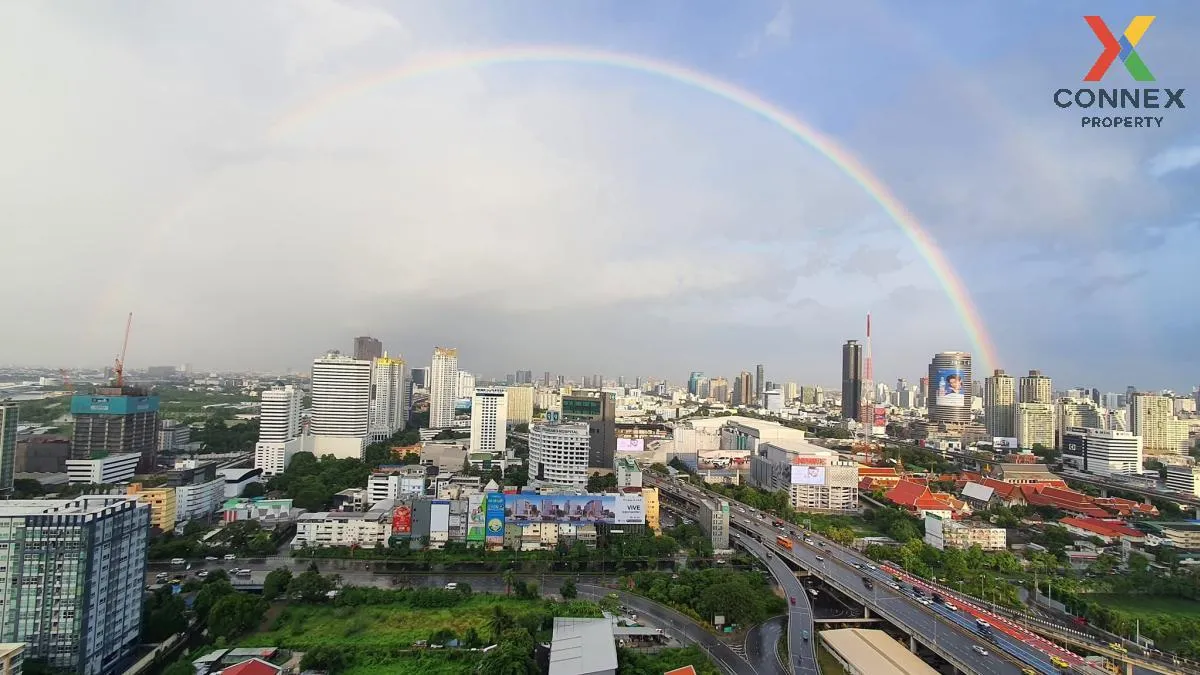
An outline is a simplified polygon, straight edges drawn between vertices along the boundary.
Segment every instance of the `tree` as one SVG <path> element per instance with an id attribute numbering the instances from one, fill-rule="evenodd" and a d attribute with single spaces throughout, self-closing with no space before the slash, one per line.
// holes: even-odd
<path id="1" fill-rule="evenodd" d="M 491 614 L 488 617 L 485 626 L 494 642 L 499 642 L 501 636 L 507 631 L 515 626 L 515 621 L 512 615 L 507 612 L 504 608 L 498 605 L 493 605 Z"/>
<path id="2" fill-rule="evenodd" d="M 304 602 L 314 603 L 327 601 L 327 595 L 334 587 L 332 581 L 316 572 L 307 571 L 294 578 L 288 585 L 288 595 L 295 597 Z"/>
<path id="3" fill-rule="evenodd" d="M 560 588 L 560 594 L 565 599 L 574 599 L 577 597 L 578 593 L 575 581 L 571 579 L 567 579 Z"/>
<path id="4" fill-rule="evenodd" d="M 317 670 L 331 672 L 336 672 L 344 668 L 346 663 L 345 655 L 342 650 L 336 647 L 322 646 L 316 646 L 305 651 L 301 664 L 301 670 Z"/>
<path id="5" fill-rule="evenodd" d="M 515 584 L 515 572 L 511 569 L 507 569 L 503 575 L 503 579 L 506 591 L 506 595 L 510 594 Z"/>
<path id="6" fill-rule="evenodd" d="M 535 649 L 535 644 L 533 638 L 527 631 L 515 628 L 504 631 L 497 642 L 497 647 L 486 654 L 480 665 L 480 671 L 492 675 L 531 675 L 538 672 L 536 663 L 533 656 Z"/>
<path id="7" fill-rule="evenodd" d="M 222 597 L 236 592 L 230 583 L 224 580 L 210 582 L 207 580 L 195 597 L 193 609 L 200 621 L 207 621 L 210 611 Z"/>
<path id="8" fill-rule="evenodd" d="M 243 489 L 241 496 L 244 498 L 255 498 L 263 496 L 265 493 L 265 486 L 260 482 L 252 482 Z"/>
<path id="9" fill-rule="evenodd" d="M 249 594 L 241 593 L 235 593 L 220 598 L 209 613 L 208 626 L 211 635 L 231 640 L 237 636 L 252 629 L 257 625 L 266 609 L 266 603 L 261 599 Z"/>
<path id="10" fill-rule="evenodd" d="M 195 675 L 195 669 L 193 665 L 185 660 L 181 660 L 173 663 L 168 666 L 162 671 L 162 675 Z"/>
<path id="11" fill-rule="evenodd" d="M 269 601 L 274 599 L 287 592 L 289 585 L 293 579 L 293 574 L 289 569 L 281 567 L 268 573 L 264 581 L 263 594 L 263 598 Z"/>
<path id="12" fill-rule="evenodd" d="M 142 637 L 145 642 L 155 643 L 163 641 L 169 637 L 186 629 L 185 605 L 183 599 L 178 595 L 174 594 L 169 587 L 163 587 L 153 593 L 144 603 Z"/>

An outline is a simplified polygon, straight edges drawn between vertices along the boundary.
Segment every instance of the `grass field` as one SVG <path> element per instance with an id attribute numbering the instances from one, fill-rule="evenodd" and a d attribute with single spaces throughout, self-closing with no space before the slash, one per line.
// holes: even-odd
<path id="1" fill-rule="evenodd" d="M 373 665 L 353 666 L 341 671 L 341 675 L 460 675 L 471 670 L 472 666 L 471 662 L 462 660 L 452 661 L 430 655 L 425 655 L 418 657 L 396 659 L 385 664 Z"/>
<path id="2" fill-rule="evenodd" d="M 824 646 L 820 646 L 817 650 L 817 660 L 822 675 L 846 675 L 846 670 Z"/>
<path id="3" fill-rule="evenodd" d="M 1114 594 L 1094 594 L 1086 597 L 1103 605 L 1128 612 L 1135 615 L 1150 615 L 1159 614 L 1195 616 L 1200 612 L 1200 602 L 1176 597 L 1164 596 L 1149 596 Z"/>

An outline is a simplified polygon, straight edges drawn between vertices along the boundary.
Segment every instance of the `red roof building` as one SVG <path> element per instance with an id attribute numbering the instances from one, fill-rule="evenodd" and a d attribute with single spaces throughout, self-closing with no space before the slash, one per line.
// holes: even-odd
<path id="1" fill-rule="evenodd" d="M 1108 512 L 1096 505 L 1092 498 L 1087 495 L 1064 488 L 1030 484 L 1019 486 L 1027 504 L 1031 506 L 1047 506 L 1071 513 L 1093 518 L 1105 518 L 1109 516 Z"/>
<path id="2" fill-rule="evenodd" d="M 893 503 L 910 511 L 922 518 L 930 511 L 950 517 L 954 511 L 947 494 L 940 498 L 929 490 L 927 485 L 905 479 L 898 482 L 896 486 L 887 492 L 884 497 Z"/>
<path id="3" fill-rule="evenodd" d="M 1065 517 L 1058 522 L 1076 536 L 1097 537 L 1108 543 L 1113 543 L 1117 541 L 1128 541 L 1132 543 L 1144 543 L 1146 534 L 1117 521 L 1093 518 Z"/>
<path id="4" fill-rule="evenodd" d="M 258 658 L 253 658 L 248 660 L 224 669 L 217 675 L 280 675 L 282 672 L 282 668 Z"/>

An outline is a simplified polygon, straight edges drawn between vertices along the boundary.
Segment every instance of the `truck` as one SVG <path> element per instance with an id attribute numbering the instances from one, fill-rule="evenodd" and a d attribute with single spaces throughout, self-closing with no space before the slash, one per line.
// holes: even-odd
<path id="1" fill-rule="evenodd" d="M 781 535 L 777 537 L 776 544 L 790 550 L 793 548 L 793 543 L 791 539 L 787 537 Z"/>

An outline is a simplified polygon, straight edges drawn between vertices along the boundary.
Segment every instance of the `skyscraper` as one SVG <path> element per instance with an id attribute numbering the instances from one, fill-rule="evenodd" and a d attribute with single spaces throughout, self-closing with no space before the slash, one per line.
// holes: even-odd
<path id="1" fill-rule="evenodd" d="M 430 428 L 443 429 L 451 426 L 454 416 L 454 406 L 457 389 L 458 357 L 457 349 L 453 348 L 435 347 L 429 378 L 429 406 Z"/>
<path id="2" fill-rule="evenodd" d="M 475 390 L 472 398 L 470 440 L 470 448 L 472 452 L 488 452 L 498 459 L 502 458 L 506 449 L 507 423 L 507 393 L 505 387 L 480 387 Z"/>
<path id="3" fill-rule="evenodd" d="M 18 418 L 18 405 L 14 402 L 0 402 L 0 496 L 6 496 L 12 493 L 13 488 Z"/>
<path id="4" fill-rule="evenodd" d="M 159 398 L 134 387 L 100 388 L 94 395 L 73 395 L 71 401 L 71 410 L 75 423 L 70 459 L 91 459 L 110 454 L 136 453 L 140 455 L 138 470 L 151 473 L 156 470 L 157 441 Z"/>
<path id="5" fill-rule="evenodd" d="M 752 375 L 747 371 L 741 371 L 735 380 L 732 395 L 732 406 L 749 406 L 752 395 Z"/>
<path id="6" fill-rule="evenodd" d="M 459 370 L 457 375 L 456 396 L 458 399 L 473 398 L 476 387 L 476 376 L 468 371 Z"/>
<path id="7" fill-rule="evenodd" d="M 1040 370 L 1030 370 L 1028 375 L 1020 378 L 1019 391 L 1019 403 L 1034 403 L 1049 404 L 1053 403 L 1051 378 L 1043 375 Z"/>
<path id="8" fill-rule="evenodd" d="M 369 427 L 369 435 L 372 442 L 384 441 L 405 428 L 407 421 L 407 406 L 405 380 L 405 360 L 384 355 L 373 360 L 370 396 Z"/>
<path id="9" fill-rule="evenodd" d="M 989 435 L 993 437 L 1015 437 L 1016 393 L 1015 379 L 998 368 L 991 377 L 985 378 L 984 399 L 985 425 Z"/>
<path id="10" fill-rule="evenodd" d="M 766 390 L 765 381 L 765 369 L 763 364 L 758 364 L 756 367 L 755 390 L 755 396 L 754 405 L 763 406 L 763 397 Z"/>
<path id="11" fill-rule="evenodd" d="M 687 387 L 689 395 L 697 396 L 699 392 L 699 382 L 704 379 L 704 373 L 700 371 L 692 371 L 690 374 Z"/>
<path id="12" fill-rule="evenodd" d="M 312 408 L 310 422 L 310 432 L 313 437 L 313 452 L 318 456 L 329 454 L 339 457 L 361 458 L 364 442 L 368 435 L 371 395 L 372 361 L 351 358 L 336 351 L 331 351 L 313 361 L 311 383 Z"/>
<path id="13" fill-rule="evenodd" d="M 588 467 L 605 468 L 612 468 L 616 447 L 615 414 L 615 398 L 611 393 L 595 392 L 589 394 L 567 395 L 562 397 L 561 412 L 562 422 L 587 422 L 589 426 L 590 439 Z"/>
<path id="14" fill-rule="evenodd" d="M 929 365 L 927 399 L 928 418 L 931 422 L 954 423 L 969 423 L 972 419 L 971 408 L 973 397 L 972 360 L 970 353 L 953 351 L 936 354 Z"/>
<path id="15" fill-rule="evenodd" d="M 363 360 L 370 361 L 383 356 L 383 349 L 382 342 L 376 338 L 365 336 L 355 337 L 354 344 L 354 349 L 353 353 L 356 360 Z"/>
<path id="16" fill-rule="evenodd" d="M 841 400 L 841 415 L 843 419 L 849 419 L 858 420 L 861 414 L 862 390 L 863 383 L 862 378 L 862 348 L 857 340 L 848 340 L 843 346 Z"/>
<path id="17" fill-rule="evenodd" d="M 260 397 L 260 431 L 258 441 L 255 446 L 254 468 L 262 470 L 264 476 L 273 476 L 284 472 L 293 455 L 302 449 L 302 426 L 301 421 L 302 391 L 290 385 L 278 386 L 263 392 Z"/>

